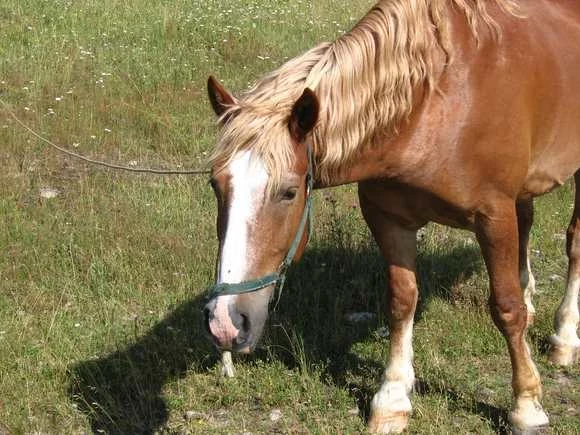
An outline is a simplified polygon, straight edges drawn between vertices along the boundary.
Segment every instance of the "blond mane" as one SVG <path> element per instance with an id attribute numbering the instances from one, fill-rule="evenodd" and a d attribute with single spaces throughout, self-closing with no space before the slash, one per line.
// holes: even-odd
<path id="1" fill-rule="evenodd" d="M 250 89 L 242 95 L 226 113 L 219 141 L 210 161 L 218 170 L 224 167 L 239 150 L 251 149 L 264 160 L 270 176 L 270 187 L 275 189 L 293 161 L 292 145 L 288 130 L 288 120 L 292 106 L 306 87 L 315 91 L 320 101 L 321 111 L 313 136 L 317 178 L 326 181 L 355 157 L 357 152 L 370 145 L 376 132 L 395 132 L 398 124 L 410 115 L 413 107 L 413 95 L 418 86 L 426 86 L 431 90 L 436 88 L 436 62 L 443 52 L 449 63 L 453 52 L 449 40 L 450 13 L 453 7 L 463 13 L 475 39 L 479 42 L 484 28 L 492 38 L 502 35 L 497 24 L 488 13 L 487 5 L 492 1 L 508 12 L 514 12 L 515 7 L 510 0 L 382 0 L 350 31 L 331 43 L 324 43 L 291 60 L 262 78 Z"/>

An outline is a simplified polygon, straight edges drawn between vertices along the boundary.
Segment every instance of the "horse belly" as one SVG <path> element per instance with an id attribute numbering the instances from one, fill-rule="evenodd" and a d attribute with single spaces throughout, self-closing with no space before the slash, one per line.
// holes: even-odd
<path id="1" fill-rule="evenodd" d="M 580 38 L 580 8 L 575 2 L 539 2 L 532 4 L 545 13 L 533 15 L 528 19 L 535 22 L 536 34 L 530 49 L 537 57 L 535 64 L 535 77 L 533 83 L 535 113 L 532 117 L 532 137 L 530 162 L 521 196 L 527 195 L 536 196 L 547 192 L 563 184 L 580 168 L 580 90 L 577 83 L 580 72 L 580 48 L 577 42 Z"/>
<path id="2" fill-rule="evenodd" d="M 580 166 L 580 139 L 577 146 L 571 147 L 569 153 L 547 154 L 541 164 L 534 165 L 530 169 L 521 193 L 520 197 L 538 196 L 548 192 L 564 184 L 567 180 L 573 176 Z"/>

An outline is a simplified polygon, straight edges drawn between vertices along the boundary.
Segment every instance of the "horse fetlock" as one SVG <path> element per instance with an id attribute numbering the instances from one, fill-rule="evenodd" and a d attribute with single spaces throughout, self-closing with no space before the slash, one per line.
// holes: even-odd
<path id="1" fill-rule="evenodd" d="M 509 421 L 514 434 L 534 434 L 539 432 L 548 427 L 549 421 L 547 414 L 544 411 L 537 397 L 523 397 L 516 400 L 516 405 L 509 415 Z"/>
<path id="2" fill-rule="evenodd" d="M 397 381 L 390 381 L 383 384 L 379 391 L 375 395 L 371 403 L 371 413 L 369 421 L 369 430 L 373 433 L 378 433 L 382 434 L 391 433 L 401 433 L 407 426 L 409 417 L 412 411 L 412 407 L 409 395 L 410 391 L 407 387 L 405 382 Z"/>
<path id="3" fill-rule="evenodd" d="M 568 366 L 577 363 L 580 359 L 580 339 L 576 336 L 569 340 L 563 340 L 559 335 L 553 335 L 550 337 L 551 347 L 549 361 L 554 364 L 562 366 Z"/>

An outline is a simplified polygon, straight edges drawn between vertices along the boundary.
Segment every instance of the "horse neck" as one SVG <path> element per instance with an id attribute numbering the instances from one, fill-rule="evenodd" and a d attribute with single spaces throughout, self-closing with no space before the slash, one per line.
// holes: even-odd
<path id="1" fill-rule="evenodd" d="M 369 144 L 360 144 L 358 151 L 347 160 L 329 177 L 322 178 L 315 173 L 315 187 L 322 188 L 335 186 L 372 179 L 392 179 L 412 184 L 412 180 L 420 176 L 424 162 L 436 159 L 437 147 L 437 137 L 440 126 L 437 120 L 441 109 L 439 101 L 436 97 L 437 93 L 428 90 L 426 84 L 415 90 L 414 107 L 410 117 L 399 124 L 395 133 L 390 129 L 382 129 L 368 134 L 371 139 Z M 314 158 L 316 162 L 325 151 L 318 149 Z M 323 137 L 320 144 L 324 144 Z"/>
<path id="2" fill-rule="evenodd" d="M 393 42 L 388 34 L 377 35 L 369 30 L 382 23 L 383 15 L 379 9 L 388 7 L 391 3 L 381 2 L 360 23 L 351 32 L 328 47 L 327 53 L 311 72 L 311 76 L 316 78 L 314 88 L 321 100 L 322 110 L 319 127 L 315 133 L 314 142 L 315 159 L 319 163 L 318 186 L 329 186 L 358 181 L 371 177 L 394 177 L 414 166 L 418 157 L 415 152 L 410 152 L 409 146 L 414 144 L 409 134 L 412 128 L 417 128 L 416 122 L 421 112 L 420 107 L 445 69 L 448 55 L 442 45 L 437 42 L 435 34 L 427 33 L 419 38 L 423 43 L 411 43 L 407 40 L 422 32 L 408 31 L 401 36 L 403 42 Z M 408 23 L 409 29 L 426 27 L 419 21 Z M 389 61 L 398 67 L 390 69 Z M 330 56 L 336 50 L 340 55 Z M 402 20 L 407 19 L 404 15 L 398 18 Z M 401 49 L 392 49 L 393 45 Z"/>

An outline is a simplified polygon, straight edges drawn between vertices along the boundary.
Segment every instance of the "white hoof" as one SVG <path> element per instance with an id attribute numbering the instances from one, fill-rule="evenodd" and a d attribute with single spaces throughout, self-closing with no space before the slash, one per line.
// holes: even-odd
<path id="1" fill-rule="evenodd" d="M 407 427 L 412 408 L 407 387 L 403 382 L 386 382 L 375 395 L 371 404 L 371 413 L 368 424 L 369 432 L 379 434 L 400 433 Z"/>
<path id="2" fill-rule="evenodd" d="M 571 344 L 564 342 L 557 336 L 553 334 L 550 338 L 551 345 L 552 343 L 549 359 L 551 363 L 562 366 L 569 366 L 578 362 L 580 358 L 580 339 L 577 343 Z"/>
<path id="3" fill-rule="evenodd" d="M 368 425 L 369 432 L 375 434 L 392 434 L 404 432 L 408 424 L 410 414 L 402 412 L 403 413 L 384 415 L 371 414 Z"/>
<path id="4" fill-rule="evenodd" d="M 547 415 L 544 411 L 539 403 L 536 399 L 527 398 L 525 399 L 518 400 L 515 408 L 509 415 L 509 421 L 512 428 L 512 432 L 517 435 L 527 435 L 536 434 L 547 428 L 549 424 L 549 420 Z"/>
<path id="5" fill-rule="evenodd" d="M 546 426 L 536 427 L 532 427 L 524 429 L 522 429 L 512 426 L 511 429 L 512 435 L 537 435 L 542 434 L 547 430 L 548 426 L 547 424 Z"/>

